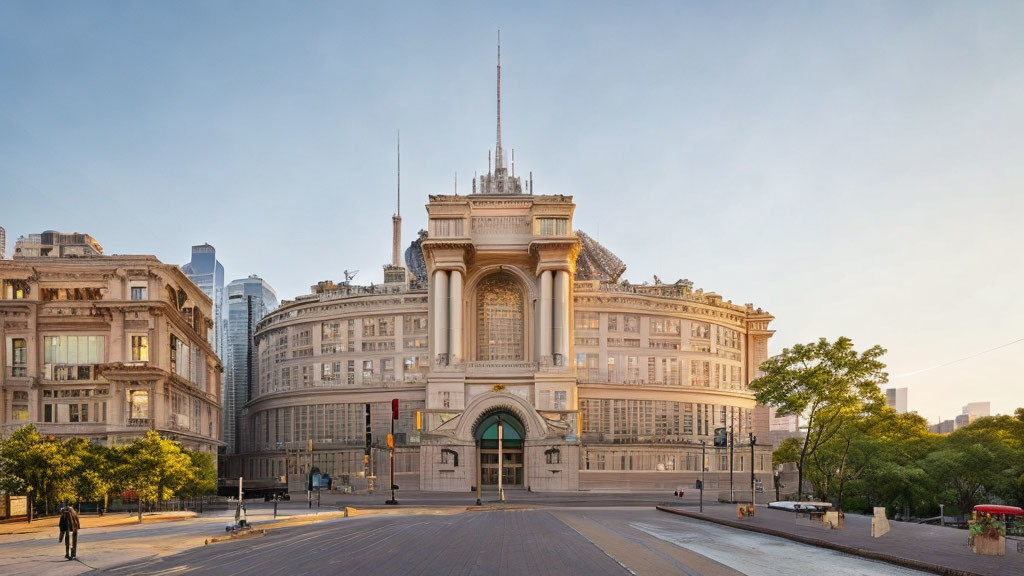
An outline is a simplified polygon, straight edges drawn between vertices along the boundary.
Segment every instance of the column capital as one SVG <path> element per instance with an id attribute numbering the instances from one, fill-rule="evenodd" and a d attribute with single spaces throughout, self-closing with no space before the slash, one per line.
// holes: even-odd
<path id="1" fill-rule="evenodd" d="M 576 267 L 576 260 L 580 251 L 580 243 L 577 237 L 567 238 L 536 240 L 530 243 L 530 252 L 536 259 L 537 263 L 535 272 L 537 276 L 545 270 L 558 271 L 565 271 L 575 275 Z"/>

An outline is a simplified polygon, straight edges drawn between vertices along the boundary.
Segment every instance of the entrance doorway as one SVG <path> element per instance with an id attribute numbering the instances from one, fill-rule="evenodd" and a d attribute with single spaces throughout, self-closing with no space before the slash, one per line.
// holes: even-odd
<path id="1" fill-rule="evenodd" d="M 481 486 L 497 486 L 500 474 L 503 487 L 524 486 L 524 462 L 523 439 L 526 431 L 518 418 L 507 412 L 501 411 L 486 415 L 477 426 L 475 433 L 479 454 L 479 474 Z M 501 446 L 499 463 L 499 435 Z"/>
<path id="2" fill-rule="evenodd" d="M 505 448 L 502 455 L 504 462 L 501 468 L 503 486 L 515 486 L 523 484 L 523 453 L 521 448 L 514 450 Z M 497 485 L 499 469 L 498 462 L 498 450 L 481 450 L 481 482 L 482 486 Z"/>

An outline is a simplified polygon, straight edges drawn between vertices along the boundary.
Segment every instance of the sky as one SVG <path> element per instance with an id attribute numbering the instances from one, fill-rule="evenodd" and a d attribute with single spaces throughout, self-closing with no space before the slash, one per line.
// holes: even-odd
<path id="1" fill-rule="evenodd" d="M 109 254 L 152 254 L 168 263 L 185 264 L 193 244 L 213 244 L 230 280 L 258 273 L 286 300 L 309 292 L 310 285 L 359 269 L 358 283 L 380 282 L 390 255 L 390 217 L 395 210 L 397 133 L 401 133 L 402 236 L 407 244 L 425 224 L 428 194 L 469 193 L 473 175 L 487 172 L 487 154 L 495 145 L 495 57 L 498 28 L 502 38 L 502 132 L 506 155 L 514 148 L 517 175 L 533 175 L 536 194 L 572 194 L 577 204 L 575 224 L 625 260 L 630 282 L 685 278 L 738 304 L 751 302 L 775 315 L 771 352 L 796 344 L 848 335 L 859 349 L 883 345 L 891 386 L 909 387 L 909 406 L 931 421 L 952 418 L 970 401 L 991 401 L 993 412 L 1010 413 L 1024 402 L 1024 268 L 1020 251 L 1024 240 L 1024 4 L 1017 2 L 588 2 L 586 6 L 565 2 L 6 2 L 0 3 L 0 216 L 10 254 L 16 237 L 52 229 L 92 234 Z"/>

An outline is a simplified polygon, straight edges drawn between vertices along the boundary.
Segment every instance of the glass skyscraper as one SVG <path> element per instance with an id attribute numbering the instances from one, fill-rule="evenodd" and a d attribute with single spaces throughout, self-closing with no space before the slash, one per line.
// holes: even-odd
<path id="1" fill-rule="evenodd" d="M 243 421 L 241 410 L 251 398 L 252 390 L 256 388 L 257 368 L 256 352 L 253 346 L 253 335 L 257 322 L 278 306 L 276 293 L 264 280 L 254 274 L 246 278 L 232 281 L 227 288 L 228 316 L 227 327 L 226 376 L 223 388 L 223 430 L 222 439 L 227 443 L 227 453 L 238 453 L 241 432 L 240 426 Z"/>
<path id="2" fill-rule="evenodd" d="M 224 286 L 225 276 L 223 267 L 216 257 L 216 251 L 214 247 L 208 244 L 192 246 L 191 261 L 182 266 L 182 271 L 207 295 L 213 300 L 213 312 L 214 328 L 210 333 L 210 343 L 223 364 L 225 360 L 224 345 Z"/>

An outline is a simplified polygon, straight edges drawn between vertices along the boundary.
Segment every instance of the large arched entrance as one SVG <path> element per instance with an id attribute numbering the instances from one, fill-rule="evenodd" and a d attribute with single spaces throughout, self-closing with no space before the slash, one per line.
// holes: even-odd
<path id="1" fill-rule="evenodd" d="M 479 476 L 481 486 L 498 488 L 500 474 L 502 487 L 522 486 L 524 482 L 524 459 L 523 442 L 526 436 L 525 427 L 518 417 L 506 410 L 498 409 L 483 413 L 472 431 L 478 448 L 479 460 Z"/>

